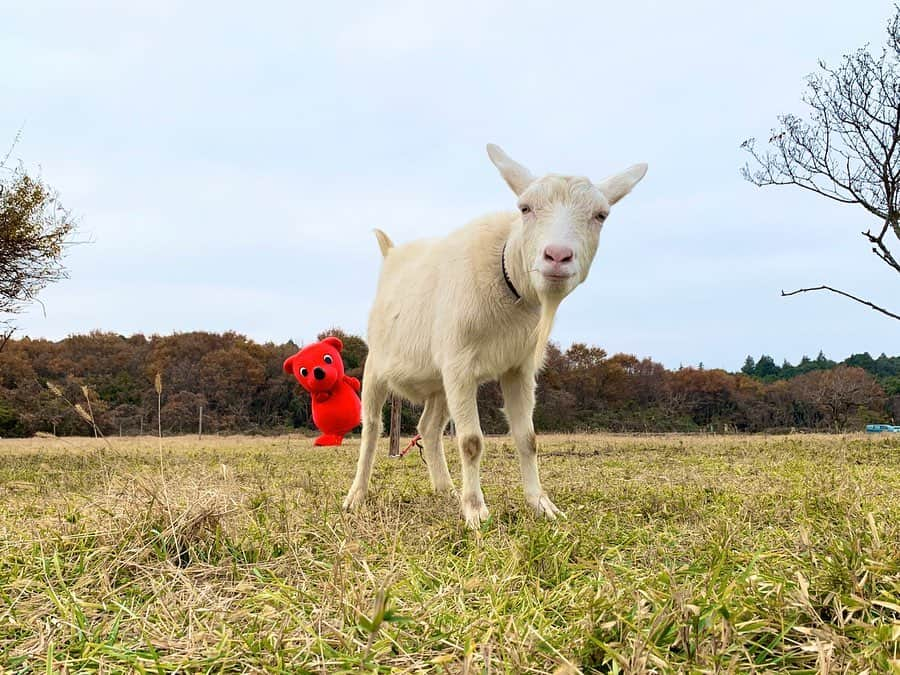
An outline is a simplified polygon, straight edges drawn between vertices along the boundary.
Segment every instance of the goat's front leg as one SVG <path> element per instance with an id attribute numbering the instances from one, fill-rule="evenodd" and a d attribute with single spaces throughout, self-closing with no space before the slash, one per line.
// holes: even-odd
<path id="1" fill-rule="evenodd" d="M 480 461 L 483 449 L 483 436 L 480 425 L 476 399 L 478 383 L 458 373 L 465 372 L 465 366 L 453 369 L 453 372 L 444 374 L 444 384 L 449 411 L 455 423 L 461 462 L 462 487 L 460 500 L 463 517 L 470 528 L 477 529 L 489 516 L 480 483 Z"/>
<path id="2" fill-rule="evenodd" d="M 355 479 L 343 503 L 343 509 L 352 510 L 360 506 L 364 501 L 366 496 L 373 465 L 377 443 L 382 431 L 382 409 L 386 400 L 388 392 L 387 386 L 372 372 L 363 380 L 362 389 L 362 429 L 360 449 Z"/>
<path id="3" fill-rule="evenodd" d="M 543 490 L 540 480 L 537 459 L 536 437 L 534 431 L 533 420 L 535 381 L 533 371 L 523 371 L 517 369 L 506 373 L 499 379 L 504 399 L 505 411 L 513 438 L 519 454 L 520 466 L 526 501 L 537 514 L 552 519 L 563 514 L 552 502 Z"/>

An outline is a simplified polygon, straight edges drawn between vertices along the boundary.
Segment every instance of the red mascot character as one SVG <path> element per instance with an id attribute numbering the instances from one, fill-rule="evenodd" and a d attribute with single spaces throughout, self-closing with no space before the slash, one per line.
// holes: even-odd
<path id="1" fill-rule="evenodd" d="M 337 337 L 327 337 L 320 342 L 309 345 L 285 361 L 283 367 L 286 373 L 292 374 L 311 395 L 313 421 L 322 434 L 315 441 L 315 446 L 341 446 L 344 435 L 359 425 L 361 420 L 360 383 L 358 379 L 345 375 L 343 362 L 340 355 L 343 347 L 342 343 Z"/>

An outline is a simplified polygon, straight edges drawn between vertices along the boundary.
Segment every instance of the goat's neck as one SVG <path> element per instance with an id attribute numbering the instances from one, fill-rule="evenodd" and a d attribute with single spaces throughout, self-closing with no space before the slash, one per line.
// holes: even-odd
<path id="1" fill-rule="evenodd" d="M 531 273 L 529 269 L 529 263 L 526 259 L 523 248 L 523 242 L 520 230 L 512 230 L 505 243 L 505 266 L 506 272 L 521 298 L 520 302 L 535 306 L 542 304 L 531 281 Z"/>
<path id="2" fill-rule="evenodd" d="M 534 332 L 535 347 L 534 358 L 534 366 L 536 370 L 542 368 L 546 347 L 561 298 L 543 298 L 539 296 L 531 281 L 532 276 L 530 266 L 530 261 L 526 258 L 520 230 L 512 230 L 506 242 L 506 271 L 521 297 L 521 302 L 540 308 L 540 318 Z"/>

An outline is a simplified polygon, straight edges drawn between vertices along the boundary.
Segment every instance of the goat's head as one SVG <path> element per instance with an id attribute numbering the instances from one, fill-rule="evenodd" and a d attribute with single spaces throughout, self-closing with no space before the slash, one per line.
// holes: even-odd
<path id="1" fill-rule="evenodd" d="M 529 273 L 529 280 L 540 298 L 561 299 L 586 279 L 597 249 L 600 232 L 612 206 L 628 193 L 646 174 L 647 164 L 637 164 L 596 184 L 585 178 L 551 174 L 537 179 L 527 169 L 513 160 L 498 146 L 490 144 L 486 147 L 490 158 L 519 200 L 520 221 L 523 262 Z"/>

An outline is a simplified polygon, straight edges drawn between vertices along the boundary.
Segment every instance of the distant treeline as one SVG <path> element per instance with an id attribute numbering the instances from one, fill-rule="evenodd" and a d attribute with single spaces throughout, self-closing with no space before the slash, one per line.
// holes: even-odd
<path id="1" fill-rule="evenodd" d="M 790 379 L 817 370 L 830 370 L 840 365 L 861 368 L 876 378 L 890 391 L 897 393 L 900 389 L 900 356 L 890 357 L 883 353 L 876 359 L 868 353 L 855 354 L 839 363 L 829 360 L 821 350 L 814 360 L 805 355 L 796 366 L 785 360 L 781 366 L 777 365 L 772 357 L 764 354 L 756 361 L 751 355 L 747 357 L 741 372 L 766 382 Z"/>
<path id="2" fill-rule="evenodd" d="M 101 434 L 156 433 L 159 421 L 165 434 L 197 432 L 200 407 L 206 433 L 264 433 L 312 427 L 309 397 L 282 369 L 282 361 L 299 348 L 294 342 L 258 344 L 236 333 L 215 334 L 198 332 L 146 337 L 94 332 L 55 342 L 28 338 L 9 341 L 0 354 L 0 436 L 28 436 L 40 432 L 71 436 L 95 433 L 83 412 L 93 417 Z M 748 358 L 741 372 L 688 367 L 670 371 L 659 363 L 625 354 L 608 355 L 602 348 L 576 343 L 564 351 L 552 344 L 539 379 L 535 424 L 539 431 L 754 431 L 805 429 L 860 429 L 866 422 L 900 419 L 900 357 L 854 355 L 839 364 L 823 356 L 777 367 L 772 357 Z M 479 390 L 479 406 L 486 433 L 505 433 L 500 388 L 491 382 Z M 343 354 L 348 373 L 363 378 L 367 348 L 363 339 L 335 329 L 322 333 L 339 335 L 346 345 Z M 406 404 L 403 415 L 403 433 L 413 432 L 419 409 Z M 157 372 L 162 376 L 161 416 L 154 382 Z"/>

